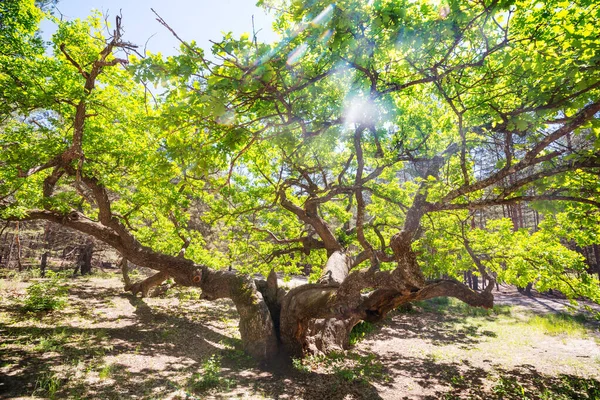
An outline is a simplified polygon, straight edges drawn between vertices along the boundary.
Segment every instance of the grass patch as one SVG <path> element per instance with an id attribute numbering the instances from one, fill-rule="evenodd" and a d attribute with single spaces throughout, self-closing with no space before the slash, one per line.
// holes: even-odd
<path id="1" fill-rule="evenodd" d="M 521 381 L 516 377 L 511 376 L 505 377 L 499 377 L 492 389 L 493 399 L 509 399 L 532 400 L 536 399 L 545 400 L 594 400 L 600 398 L 600 382 L 589 378 L 585 378 L 568 375 L 561 375 L 559 378 L 553 378 L 541 377 L 532 381 Z"/>
<path id="2" fill-rule="evenodd" d="M 68 341 L 70 334 L 69 330 L 65 328 L 54 330 L 50 335 L 46 336 L 41 336 L 38 343 L 36 344 L 34 349 L 39 352 L 43 352 L 56 351 L 61 352 L 64 344 Z"/>
<path id="3" fill-rule="evenodd" d="M 497 305 L 489 309 L 478 307 L 473 307 L 455 298 L 443 297 L 439 297 L 423 301 L 415 302 L 414 305 L 425 312 L 434 312 L 444 314 L 449 313 L 457 316 L 470 317 L 486 317 L 503 315 L 504 316 L 510 316 L 512 312 L 512 307 L 507 305 Z"/>
<path id="4" fill-rule="evenodd" d="M 553 336 L 559 336 L 584 337 L 587 331 L 585 326 L 586 318 L 582 315 L 573 315 L 561 313 L 562 314 L 553 314 L 537 315 L 532 317 L 524 323 L 530 326 L 541 331 L 545 334 Z"/>
<path id="5" fill-rule="evenodd" d="M 35 388 L 33 394 L 34 396 L 39 395 L 44 395 L 50 399 L 55 399 L 58 391 L 62 385 L 62 380 L 55 374 L 51 372 L 47 372 L 42 374 L 41 374 L 35 383 Z"/>
<path id="6" fill-rule="evenodd" d="M 115 366 L 111 364 L 107 364 L 103 366 L 98 370 L 99 377 L 102 381 L 111 377 L 115 369 Z"/>

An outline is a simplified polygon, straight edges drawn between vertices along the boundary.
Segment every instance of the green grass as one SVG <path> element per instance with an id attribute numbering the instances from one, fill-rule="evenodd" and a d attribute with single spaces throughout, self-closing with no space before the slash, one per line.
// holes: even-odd
<path id="1" fill-rule="evenodd" d="M 62 380 L 55 374 L 51 372 L 46 372 L 39 376 L 35 383 L 34 396 L 39 394 L 44 395 L 50 399 L 55 399 L 56 395 L 62 384 Z"/>
<path id="2" fill-rule="evenodd" d="M 26 290 L 27 294 L 23 304 L 23 310 L 29 312 L 46 312 L 60 309 L 65 307 L 67 298 L 68 287 L 64 281 L 64 277 L 49 270 L 47 274 L 47 279 L 40 280 L 28 286 Z"/>
<path id="3" fill-rule="evenodd" d="M 193 393 L 202 393 L 210 390 L 219 388 L 228 389 L 235 384 L 235 381 L 231 379 L 227 379 L 221 376 L 221 357 L 213 355 L 205 361 L 202 366 L 202 371 L 193 375 L 189 381 L 188 386 Z"/>
<path id="4" fill-rule="evenodd" d="M 484 317 L 502 315 L 510 315 L 512 311 L 512 307 L 507 305 L 497 305 L 490 309 L 470 306 L 456 299 L 447 297 L 440 297 L 414 303 L 415 306 L 426 312 L 447 313 L 468 317 Z"/>
<path id="5" fill-rule="evenodd" d="M 535 315 L 525 322 L 528 325 L 536 329 L 540 330 L 545 334 L 553 336 L 585 337 L 587 330 L 584 324 L 586 320 L 585 316 L 581 315 L 573 315 L 561 313 L 562 314 L 555 314 Z"/>
<path id="6" fill-rule="evenodd" d="M 522 313 L 514 316 L 513 307 L 506 305 L 495 306 L 491 309 L 487 309 L 472 307 L 455 299 L 449 298 L 435 298 L 430 300 L 415 303 L 423 312 L 432 312 L 444 314 L 455 317 L 464 318 L 472 317 L 476 319 L 481 319 L 478 317 L 489 317 L 498 322 L 513 322 L 513 325 L 523 325 L 540 331 L 548 335 L 555 336 L 562 335 L 576 337 L 581 337 L 585 336 L 587 329 L 585 324 L 588 320 L 586 316 L 582 314 L 570 314 L 566 313 L 534 315 L 531 313 Z"/>
<path id="7" fill-rule="evenodd" d="M 364 339 L 367 335 L 376 329 L 376 325 L 366 321 L 362 321 L 353 327 L 350 333 L 349 340 L 350 345 L 356 345 L 360 341 Z"/>
<path id="8" fill-rule="evenodd" d="M 383 382 L 389 382 L 391 378 L 386 371 L 383 364 L 378 360 L 374 354 L 360 355 L 362 354 L 350 351 L 345 353 L 333 352 L 327 355 L 314 355 L 308 356 L 303 359 L 292 359 L 293 367 L 298 371 L 304 373 L 308 373 L 312 371 L 317 371 L 335 375 L 341 380 L 351 382 L 361 382 L 365 383 L 374 381 Z"/>
<path id="9" fill-rule="evenodd" d="M 55 329 L 50 335 L 40 337 L 39 342 L 35 345 L 35 350 L 41 352 L 58 351 L 58 352 L 62 351 L 63 345 L 68 341 L 69 337 L 69 329 Z"/>
<path id="10" fill-rule="evenodd" d="M 98 372 L 99 376 L 99 378 L 103 380 L 107 379 L 111 377 L 113 373 L 115 368 L 114 365 L 110 364 L 106 364 L 101 367 Z"/>
<path id="11" fill-rule="evenodd" d="M 568 375 L 562 375 L 557 378 L 536 379 L 530 382 L 520 382 L 517 377 L 499 377 L 492 389 L 493 399 L 546 400 L 593 400 L 600 399 L 600 382 L 592 379 L 572 376 Z"/>

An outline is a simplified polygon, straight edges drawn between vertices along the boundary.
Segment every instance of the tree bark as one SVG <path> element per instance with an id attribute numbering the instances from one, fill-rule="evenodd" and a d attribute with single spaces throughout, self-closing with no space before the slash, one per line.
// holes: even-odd
<path id="1" fill-rule="evenodd" d="M 48 253 L 47 251 L 43 253 L 41 257 L 40 269 L 40 273 L 41 277 L 45 277 L 47 262 Z"/>
<path id="2" fill-rule="evenodd" d="M 600 277 L 600 246 L 597 244 L 593 244 L 593 250 L 595 261 L 596 271 L 598 275 L 599 279 Z"/>
<path id="3" fill-rule="evenodd" d="M 92 268 L 92 264 L 91 264 L 93 253 L 94 244 L 91 240 L 82 247 L 81 252 L 79 258 L 80 271 L 81 275 L 86 275 L 91 274 Z"/>

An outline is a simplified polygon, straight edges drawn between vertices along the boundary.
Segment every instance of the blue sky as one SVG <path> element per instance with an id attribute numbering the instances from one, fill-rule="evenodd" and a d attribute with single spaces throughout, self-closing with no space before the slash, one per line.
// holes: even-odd
<path id="1" fill-rule="evenodd" d="M 255 0 L 171 0 L 167 1 L 155 0 L 60 0 L 57 6 L 58 11 L 67 19 L 85 18 L 93 8 L 99 10 L 104 14 L 110 15 L 110 20 L 114 25 L 114 17 L 120 10 L 123 17 L 122 23 L 125 31 L 125 40 L 138 44 L 142 48 L 149 38 L 147 50 L 168 55 L 174 54 L 179 46 L 178 42 L 169 31 L 157 22 L 155 16 L 150 9 L 152 8 L 186 41 L 195 40 L 201 46 L 207 49 L 210 45 L 209 40 L 217 40 L 222 36 L 222 32 L 233 32 L 236 37 L 245 32 L 252 33 L 252 18 L 254 14 L 254 24 L 259 41 L 268 42 L 276 41 L 277 36 L 270 27 L 274 18 L 262 9 L 255 6 Z M 41 27 L 44 37 L 48 37 L 54 30 L 53 25 L 45 21 Z"/>

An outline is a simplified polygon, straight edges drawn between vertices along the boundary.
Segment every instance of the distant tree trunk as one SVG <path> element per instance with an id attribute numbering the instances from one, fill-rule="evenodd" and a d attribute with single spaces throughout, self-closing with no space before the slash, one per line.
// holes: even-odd
<path id="1" fill-rule="evenodd" d="M 23 268 L 22 266 L 21 257 L 21 246 L 19 234 L 19 230 L 20 226 L 18 221 L 16 224 L 15 240 L 16 248 L 16 256 L 18 271 L 21 272 Z"/>
<path id="2" fill-rule="evenodd" d="M 14 233 L 10 245 L 9 252 L 7 260 L 7 267 L 10 268 L 13 258 L 17 259 L 16 260 L 16 266 L 19 272 L 22 271 L 21 254 L 21 249 L 19 237 L 19 222 L 16 222 L 15 232 Z"/>
<path id="3" fill-rule="evenodd" d="M 479 280 L 477 275 L 472 275 L 472 289 L 476 291 L 480 289 L 478 287 L 479 285 Z"/>
<path id="4" fill-rule="evenodd" d="M 41 258 L 40 270 L 41 276 L 44 277 L 45 275 L 47 264 L 47 260 L 49 255 L 50 243 L 49 245 L 50 230 L 51 224 L 48 220 L 44 227 L 43 242 L 43 246 L 44 252 Z"/>
<path id="5" fill-rule="evenodd" d="M 525 287 L 519 287 L 517 288 L 519 292 L 525 295 L 530 296 L 531 296 L 531 292 L 533 284 L 533 283 L 529 282 Z"/>
<path id="6" fill-rule="evenodd" d="M 600 279 L 600 247 L 598 244 L 594 244 L 593 247 L 595 260 L 596 270 L 599 277 Z"/>
<path id="7" fill-rule="evenodd" d="M 40 269 L 40 273 L 42 277 L 45 277 L 46 268 L 47 266 L 47 261 L 48 253 L 47 251 L 43 253 L 41 257 Z"/>
<path id="8" fill-rule="evenodd" d="M 92 264 L 91 264 L 93 252 L 94 245 L 93 241 L 89 241 L 82 249 L 79 259 L 81 275 L 91 274 L 92 268 Z"/>
<path id="9" fill-rule="evenodd" d="M 468 285 L 469 288 L 473 289 L 473 278 L 472 271 L 468 270 L 470 271 L 465 271 L 465 284 Z"/>

